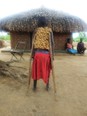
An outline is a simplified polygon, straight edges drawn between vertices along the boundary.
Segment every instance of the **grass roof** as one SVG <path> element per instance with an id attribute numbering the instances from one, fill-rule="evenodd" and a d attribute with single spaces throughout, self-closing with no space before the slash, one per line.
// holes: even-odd
<path id="1" fill-rule="evenodd" d="M 48 20 L 48 25 L 52 28 L 54 32 L 76 32 L 87 31 L 87 24 L 81 19 L 79 17 L 73 16 L 69 14 L 59 11 L 57 11 L 45 8 L 38 8 L 40 9 L 35 9 L 15 15 L 10 16 L 1 20 L 0 21 L 0 30 L 9 31 L 13 31 L 20 32 L 18 31 L 26 32 L 30 32 L 34 31 L 34 30 L 37 26 L 37 21 L 39 16 L 43 16 L 47 18 Z"/>

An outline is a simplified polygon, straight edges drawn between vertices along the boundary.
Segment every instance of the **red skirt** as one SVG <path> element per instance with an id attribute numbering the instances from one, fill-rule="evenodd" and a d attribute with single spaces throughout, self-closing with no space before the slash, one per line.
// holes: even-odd
<path id="1" fill-rule="evenodd" d="M 32 69 L 32 76 L 33 80 L 36 80 L 43 79 L 44 82 L 47 83 L 50 76 L 51 65 L 51 61 L 50 54 L 48 53 L 44 53 L 38 52 L 40 53 L 36 53 L 33 60 Z"/>

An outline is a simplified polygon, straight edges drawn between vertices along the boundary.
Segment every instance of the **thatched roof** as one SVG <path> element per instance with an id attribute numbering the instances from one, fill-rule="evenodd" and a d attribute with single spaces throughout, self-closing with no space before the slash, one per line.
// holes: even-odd
<path id="1" fill-rule="evenodd" d="M 87 31 L 87 24 L 79 18 L 75 16 L 70 15 L 63 12 L 60 12 L 44 8 L 41 8 L 37 9 L 30 10 L 27 12 L 25 12 L 15 15 L 5 18 L 0 21 L 0 30 L 9 31 L 15 31 L 20 32 L 18 31 L 28 32 L 32 31 L 36 28 L 37 24 L 38 17 L 41 16 L 45 16 L 48 20 L 50 25 L 53 30 L 53 31 L 58 32 L 74 32 Z"/>

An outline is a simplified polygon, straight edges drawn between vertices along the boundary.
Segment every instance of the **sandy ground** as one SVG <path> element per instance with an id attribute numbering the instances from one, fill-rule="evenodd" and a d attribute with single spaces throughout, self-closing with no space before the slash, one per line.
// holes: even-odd
<path id="1" fill-rule="evenodd" d="M 75 55 L 63 54 L 57 54 L 55 57 L 54 63 L 55 67 L 55 71 L 56 79 L 55 77 L 57 91 L 56 95 L 54 95 L 53 84 L 52 75 L 50 78 L 50 89 L 48 93 L 45 89 L 45 85 L 42 80 L 39 80 L 38 83 L 37 91 L 35 92 L 33 92 L 32 87 L 32 82 L 31 80 L 31 85 L 29 91 L 27 88 L 27 83 L 28 77 L 27 79 L 26 77 L 24 82 L 19 81 L 16 79 L 8 77 L 0 77 L 0 116 L 87 116 L 87 54 L 83 55 L 85 56 Z M 28 72 L 29 65 L 29 54 L 26 54 L 24 55 L 25 61 L 17 62 L 11 64 L 14 66 L 20 66 L 26 68 L 26 72 Z M 11 58 L 11 55 L 8 53 L 0 53 L 0 60 L 7 61 Z M 56 96 L 56 101 L 55 99 Z"/>

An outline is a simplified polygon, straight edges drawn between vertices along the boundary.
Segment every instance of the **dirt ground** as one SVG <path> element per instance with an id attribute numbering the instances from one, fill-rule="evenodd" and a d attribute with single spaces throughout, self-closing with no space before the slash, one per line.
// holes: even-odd
<path id="1" fill-rule="evenodd" d="M 52 75 L 50 78 L 50 88 L 49 92 L 46 91 L 44 82 L 41 80 L 38 81 L 37 91 L 35 93 L 32 89 L 32 82 L 31 80 L 31 85 L 29 90 L 28 91 L 27 86 L 28 78 L 25 78 L 25 79 L 21 81 L 22 80 L 15 79 L 11 77 L 0 77 L 0 116 L 87 116 L 87 54 L 83 55 L 71 55 L 63 53 L 58 53 L 60 54 L 55 55 L 54 65 L 55 65 L 56 87 L 57 91 L 56 95 L 54 95 L 53 84 Z M 29 54 L 25 54 L 24 57 L 25 60 L 20 62 L 15 62 L 10 65 L 17 67 L 23 67 L 25 69 L 27 69 L 23 71 L 28 75 L 29 61 Z M 1 60 L 8 62 L 11 57 L 12 56 L 8 53 L 0 53 L 0 60 Z M 21 70 L 20 68 L 18 69 Z M 56 101 L 55 99 L 56 96 Z"/>

